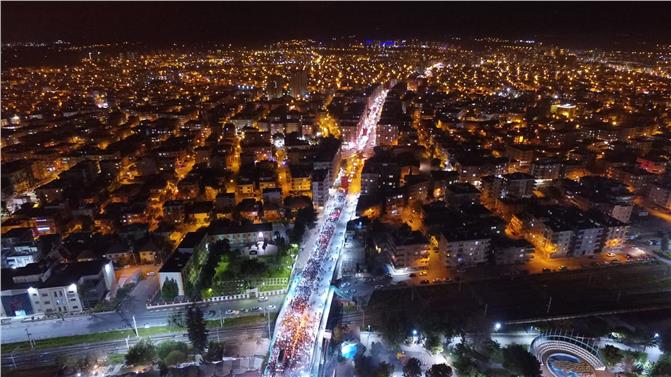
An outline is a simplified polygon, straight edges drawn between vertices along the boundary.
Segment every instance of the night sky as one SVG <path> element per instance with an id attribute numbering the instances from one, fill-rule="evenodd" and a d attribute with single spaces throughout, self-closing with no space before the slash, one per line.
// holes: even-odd
<path id="1" fill-rule="evenodd" d="M 671 40 L 671 5 L 667 3 L 614 2 L 580 3 L 494 3 L 378 2 L 356 3 L 347 2 L 309 3 L 251 2 L 247 3 L 181 2 L 87 2 L 22 2 L 2 2 L 2 41 L 54 41 L 60 39 L 73 42 L 96 42 L 133 41 L 155 44 L 174 42 L 203 42 L 264 43 L 291 38 L 312 38 L 322 40 L 335 36 L 355 35 L 360 38 L 413 38 L 442 39 L 451 36 L 498 36 L 508 38 L 548 38 L 555 41 L 591 43 L 596 45 L 617 40 L 639 40 L 667 42 Z"/>

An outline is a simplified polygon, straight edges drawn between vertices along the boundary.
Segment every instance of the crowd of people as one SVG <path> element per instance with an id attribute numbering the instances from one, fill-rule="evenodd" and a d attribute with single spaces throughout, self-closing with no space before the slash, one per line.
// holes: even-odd
<path id="1" fill-rule="evenodd" d="M 342 189 L 337 189 L 335 195 L 329 199 L 324 211 L 327 215 L 318 233 L 318 237 L 313 250 L 303 270 L 292 285 L 287 295 L 287 304 L 280 313 L 273 346 L 271 350 L 269 361 L 264 375 L 306 376 L 310 375 L 309 367 L 311 362 L 315 338 L 318 331 L 324 303 L 321 299 L 324 292 L 322 285 L 330 281 L 337 258 L 328 255 L 332 238 L 346 202 L 346 192 Z M 373 148 L 374 138 L 370 137 L 378 121 L 387 91 L 383 90 L 370 107 L 365 120 L 356 148 L 360 152 Z"/>
<path id="2" fill-rule="evenodd" d="M 329 202 L 326 209 L 327 216 L 319 231 L 315 247 L 298 279 L 296 284 L 290 291 L 288 304 L 281 314 L 282 318 L 282 327 L 276 331 L 275 345 L 271 351 L 271 356 L 267 369 L 269 375 L 273 375 L 279 372 L 290 375 L 292 370 L 300 371 L 308 366 L 314 342 L 314 333 L 318 328 L 320 317 L 315 307 L 320 304 L 319 296 L 320 286 L 324 283 L 324 279 L 330 280 L 331 274 L 327 273 L 332 267 L 333 258 L 328 258 L 329 247 L 344 205 L 346 196 L 344 191 L 338 190 L 333 198 Z"/>

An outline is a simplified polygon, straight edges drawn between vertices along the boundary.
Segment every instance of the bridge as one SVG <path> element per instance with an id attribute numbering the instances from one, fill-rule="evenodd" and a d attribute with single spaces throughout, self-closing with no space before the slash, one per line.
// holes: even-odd
<path id="1" fill-rule="evenodd" d="M 599 349 L 596 345 L 593 339 L 579 336 L 575 336 L 571 333 L 567 333 L 562 331 L 550 331 L 542 334 L 533 339 L 529 347 L 530 352 L 544 365 L 550 369 L 547 363 L 548 357 L 554 353 L 566 353 L 577 357 L 585 361 L 593 368 L 598 371 L 604 371 L 606 368 L 599 356 Z"/>
<path id="2" fill-rule="evenodd" d="M 304 269 L 293 277 L 283 306 L 279 314 L 271 341 L 268 363 L 262 375 L 269 377 L 274 376 L 302 377 L 318 375 L 323 361 L 323 351 L 328 343 L 328 336 L 325 332 L 325 326 L 333 294 L 331 284 L 344 239 L 347 223 L 354 215 L 359 195 L 341 187 L 337 178 L 332 193 L 324 207 L 324 214 L 317 224 L 318 231 L 315 244 L 310 253 Z M 361 133 L 356 142 L 355 151 L 364 159 L 374 146 L 376 129 L 391 82 L 380 86 L 372 94 L 363 117 Z M 346 172 L 343 168 L 340 174 L 349 174 L 350 179 L 359 174 L 360 170 Z"/>

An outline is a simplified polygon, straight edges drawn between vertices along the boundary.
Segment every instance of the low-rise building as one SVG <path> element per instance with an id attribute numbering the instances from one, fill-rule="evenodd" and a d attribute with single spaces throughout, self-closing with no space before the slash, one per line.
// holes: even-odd
<path id="1" fill-rule="evenodd" d="M 330 184 L 328 180 L 328 169 L 318 169 L 313 171 L 311 177 L 312 191 L 312 195 L 313 205 L 316 207 L 320 207 L 324 206 L 328 198 L 328 193 Z"/>
<path id="2" fill-rule="evenodd" d="M 633 195 L 626 186 L 619 182 L 608 178 L 597 176 L 586 176 L 581 178 L 579 182 L 568 180 L 562 180 L 561 187 L 567 199 L 584 211 L 595 209 L 620 221 L 625 223 L 629 223 L 633 207 Z"/>
<path id="3" fill-rule="evenodd" d="M 273 240 L 273 228 L 271 223 L 262 223 L 258 224 L 231 225 L 221 226 L 217 224 L 211 225 L 208 231 L 208 237 L 211 243 L 220 240 L 227 239 L 232 248 L 248 246 L 257 242 L 258 241 L 269 240 Z"/>
<path id="4" fill-rule="evenodd" d="M 416 268 L 427 265 L 428 261 L 430 246 L 428 239 L 419 231 L 404 230 L 396 232 L 387 232 L 385 236 L 377 246 L 387 254 L 391 262 L 392 266 L 395 270 L 402 270 L 406 268 Z"/>
<path id="5" fill-rule="evenodd" d="M 655 182 L 651 184 L 647 193 L 647 200 L 652 203 L 668 210 L 671 210 L 671 179 L 666 179 Z"/>
<path id="6" fill-rule="evenodd" d="M 522 264 L 526 263 L 531 259 L 532 259 L 535 248 L 532 244 L 524 239 L 514 239 L 506 237 L 497 237 L 492 240 L 492 251 L 496 264 Z"/>
<path id="7" fill-rule="evenodd" d="M 292 195 L 299 196 L 311 196 L 312 192 L 312 188 L 311 171 L 306 167 L 298 165 L 290 165 L 290 183 L 291 191 Z"/>
<path id="8" fill-rule="evenodd" d="M 112 291 L 116 283 L 113 266 L 109 260 L 100 259 L 90 261 L 56 264 L 49 268 L 33 263 L 21 268 L 2 271 L 2 289 L 1 296 L 3 317 L 25 316 L 37 314 L 72 313 L 77 313 L 93 307 L 105 298 L 108 292 Z"/>
<path id="9" fill-rule="evenodd" d="M 487 262 L 489 256 L 491 244 L 491 236 L 488 234 L 464 228 L 458 229 L 446 230 L 439 235 L 438 246 L 441 258 L 445 267 L 461 267 L 472 266 Z"/>

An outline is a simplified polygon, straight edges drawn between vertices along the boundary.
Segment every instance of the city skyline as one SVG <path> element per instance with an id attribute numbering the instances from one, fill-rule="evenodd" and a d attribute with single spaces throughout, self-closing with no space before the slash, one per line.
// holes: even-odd
<path id="1" fill-rule="evenodd" d="M 3 41 L 30 41 L 45 42 L 63 40 L 79 43 L 132 41 L 158 45 L 185 42 L 255 44 L 282 40 L 311 38 L 322 40 L 353 35 L 359 38 L 392 39 L 418 38 L 444 40 L 453 37 L 478 37 L 495 36 L 520 39 L 539 38 L 574 45 L 580 39 L 583 47 L 608 47 L 619 40 L 624 47 L 632 47 L 633 41 L 668 42 L 671 36 L 668 26 L 671 19 L 663 3 L 651 2 L 574 2 L 570 3 L 496 2 L 453 3 L 447 2 L 424 2 L 415 4 L 399 2 L 342 2 L 332 3 L 264 2 L 253 3 L 235 2 L 198 2 L 186 4 L 175 2 L 160 3 L 150 2 L 120 3 L 114 2 L 37 2 L 33 3 L 5 2 L 3 6 L 2 27 Z"/>

